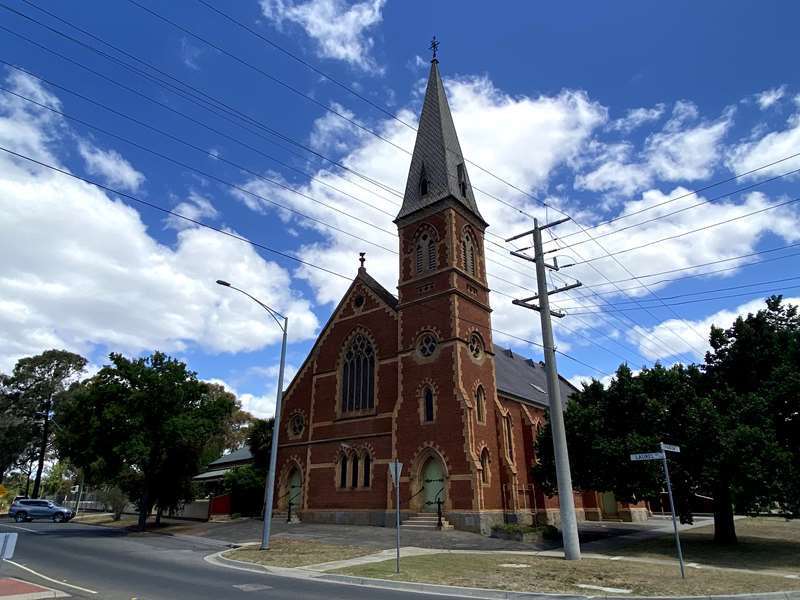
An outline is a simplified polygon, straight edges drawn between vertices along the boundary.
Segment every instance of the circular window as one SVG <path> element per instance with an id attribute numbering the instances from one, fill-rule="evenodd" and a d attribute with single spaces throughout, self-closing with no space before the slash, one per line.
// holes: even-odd
<path id="1" fill-rule="evenodd" d="M 289 429 L 292 436 L 299 436 L 303 433 L 305 426 L 305 421 L 303 415 L 298 412 L 291 417 L 289 425 Z"/>
<path id="2" fill-rule="evenodd" d="M 437 340 L 434 334 L 430 333 L 426 333 L 421 336 L 418 346 L 419 352 L 423 357 L 428 357 L 432 355 L 436 348 L 437 344 Z"/>
<path id="3" fill-rule="evenodd" d="M 480 337 L 477 333 L 473 333 L 470 337 L 469 344 L 469 350 L 474 358 L 480 358 L 483 353 L 483 343 Z"/>
<path id="4" fill-rule="evenodd" d="M 354 300 L 354 304 L 356 308 L 361 308 L 364 304 L 365 300 L 363 296 L 361 295 L 357 295 Z"/>

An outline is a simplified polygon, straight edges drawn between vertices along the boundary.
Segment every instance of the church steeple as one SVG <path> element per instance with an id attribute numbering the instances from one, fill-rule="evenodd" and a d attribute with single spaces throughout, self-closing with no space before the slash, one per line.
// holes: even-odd
<path id="1" fill-rule="evenodd" d="M 431 67 L 402 206 L 396 218 L 397 222 L 423 209 L 448 199 L 462 206 L 484 223 L 475 200 L 438 67 L 438 59 L 434 56 Z"/>

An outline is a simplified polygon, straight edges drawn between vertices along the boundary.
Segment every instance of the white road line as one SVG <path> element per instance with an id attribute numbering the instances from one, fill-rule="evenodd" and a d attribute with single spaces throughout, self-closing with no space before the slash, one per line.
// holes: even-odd
<path id="1" fill-rule="evenodd" d="M 21 530 L 29 532 L 40 535 L 44 534 L 44 532 L 37 530 L 16 525 L 13 525 L 4 523 L 0 523 L 0 527 L 7 527 Z"/>
<path id="2" fill-rule="evenodd" d="M 26 571 L 42 579 L 49 581 L 58 585 L 65 586 L 89 593 L 93 594 L 97 594 L 97 591 L 92 590 L 68 583 L 61 581 L 52 578 L 37 572 L 30 568 L 11 560 L 6 560 L 6 562 Z"/>

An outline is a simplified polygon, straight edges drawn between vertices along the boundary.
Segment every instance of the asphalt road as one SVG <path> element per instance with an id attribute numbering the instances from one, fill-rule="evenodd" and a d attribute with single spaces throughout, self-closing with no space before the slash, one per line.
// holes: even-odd
<path id="1" fill-rule="evenodd" d="M 43 522 L 16 524 L 7 519 L 0 519 L 0 532 L 17 532 L 19 536 L 13 561 L 59 582 L 47 581 L 10 563 L 3 564 L 3 574 L 60 589 L 75 597 L 114 600 L 237 599 L 260 598 L 296 600 L 374 599 L 397 600 L 420 599 L 441 600 L 444 596 L 382 590 L 325 582 L 283 578 L 271 575 L 234 570 L 211 565 L 203 557 L 224 548 L 214 541 L 156 534 L 132 534 L 113 528 L 72 523 L 58 524 Z M 96 592 L 82 591 L 64 584 L 70 584 Z"/>

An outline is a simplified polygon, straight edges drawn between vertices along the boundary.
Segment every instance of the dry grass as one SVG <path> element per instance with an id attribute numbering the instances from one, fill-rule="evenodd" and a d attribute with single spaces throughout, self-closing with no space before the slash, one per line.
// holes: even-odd
<path id="1" fill-rule="evenodd" d="M 682 532 L 681 539 L 684 554 L 687 561 L 713 566 L 794 572 L 800 575 L 800 520 L 787 521 L 781 518 L 765 517 L 736 520 L 736 527 L 739 543 L 732 546 L 721 546 L 713 544 L 713 525 Z M 674 540 L 670 534 L 661 538 L 632 544 L 614 551 L 614 555 L 633 556 L 647 558 L 675 558 Z"/>
<path id="2" fill-rule="evenodd" d="M 727 571 L 688 569 L 686 581 L 681 580 L 677 565 L 667 566 L 657 564 L 589 559 L 573 562 L 557 558 L 494 554 L 442 554 L 401 558 L 401 573 L 396 576 L 394 560 L 337 570 L 336 573 L 375 578 L 516 591 L 529 591 L 596 595 L 604 592 L 577 587 L 581 584 L 624 589 L 639 595 L 703 595 L 796 590 L 800 588 L 800 581 L 779 577 Z M 502 564 L 529 565 L 525 568 L 502 567 Z"/>
<path id="3" fill-rule="evenodd" d="M 327 544 L 309 540 L 299 540 L 276 537 L 271 539 L 269 551 L 260 551 L 257 546 L 239 548 L 224 554 L 225 557 L 269 566 L 288 567 L 298 567 L 327 562 L 350 559 L 375 553 L 377 549 L 373 548 Z"/>

